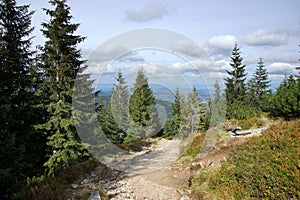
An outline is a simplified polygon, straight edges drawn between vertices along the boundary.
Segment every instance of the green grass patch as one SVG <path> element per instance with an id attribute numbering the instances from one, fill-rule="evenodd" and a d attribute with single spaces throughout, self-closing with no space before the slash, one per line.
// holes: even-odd
<path id="1" fill-rule="evenodd" d="M 259 128 L 264 127 L 268 125 L 269 121 L 267 118 L 263 117 L 264 118 L 258 117 L 250 117 L 252 118 L 242 120 L 230 119 L 229 121 L 232 125 L 236 125 L 241 127 L 244 130 Z"/>
<path id="2" fill-rule="evenodd" d="M 186 140 L 182 142 L 184 143 L 182 144 L 186 143 L 188 144 L 187 148 L 186 145 L 181 145 L 181 153 L 182 153 L 178 160 L 180 162 L 184 162 L 182 163 L 189 162 L 190 162 L 198 158 L 200 150 L 204 141 L 206 134 L 207 133 L 202 132 L 200 133 L 195 133 L 188 138 L 184 139 Z"/>

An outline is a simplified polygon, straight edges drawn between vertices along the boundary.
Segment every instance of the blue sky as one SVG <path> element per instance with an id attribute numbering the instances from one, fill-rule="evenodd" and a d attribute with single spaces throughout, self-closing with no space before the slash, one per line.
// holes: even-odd
<path id="1" fill-rule="evenodd" d="M 73 21 L 81 24 L 77 33 L 87 37 L 84 43 L 80 44 L 84 57 L 89 59 L 90 64 L 94 62 L 91 55 L 99 50 L 99 46 L 129 31 L 146 28 L 166 29 L 177 33 L 188 38 L 196 43 L 180 41 L 173 45 L 177 52 L 183 52 L 186 56 L 181 57 L 163 49 L 129 49 L 122 51 L 122 43 L 111 47 L 100 53 L 99 57 L 107 58 L 109 67 L 102 68 L 92 66 L 88 69 L 90 73 L 94 73 L 100 83 L 113 82 L 116 73 L 120 68 L 125 74 L 136 66 L 142 66 L 149 75 L 149 81 L 165 84 L 162 80 L 168 80 L 161 75 L 173 72 L 175 77 L 168 79 L 171 85 L 176 86 L 193 84 L 201 79 L 199 86 L 205 82 L 212 82 L 217 79 L 221 81 L 226 75 L 225 69 L 229 69 L 230 56 L 234 43 L 238 42 L 248 74 L 252 76 L 260 56 L 263 57 L 272 82 L 273 87 L 277 87 L 285 75 L 296 74 L 295 66 L 299 66 L 300 36 L 300 0 L 275 0 L 271 1 L 265 0 L 241 1 L 235 0 L 223 1 L 219 0 L 203 1 L 175 1 L 169 0 L 153 1 L 147 0 L 143 1 L 137 0 L 112 0 L 108 1 L 90 0 L 80 1 L 70 0 L 66 2 L 71 8 L 71 12 L 73 16 Z M 34 0 L 30 1 L 22 0 L 20 4 L 31 4 L 31 9 L 36 10 L 33 20 L 33 24 L 36 28 L 34 32 L 35 37 L 34 44 L 43 44 L 44 39 L 39 30 L 41 22 L 49 20 L 41 8 L 50 7 L 47 1 Z M 119 56 L 121 51 L 128 53 L 122 56 L 128 57 L 127 62 L 122 64 L 120 57 L 116 60 L 115 56 Z M 195 58 L 198 52 L 203 53 L 200 48 L 207 54 L 206 59 Z M 211 61 L 207 69 L 203 64 L 207 58 Z M 204 70 L 194 70 L 193 62 L 202 64 L 195 66 Z M 132 82 L 133 78 L 128 72 L 128 82 Z M 140 36 L 147 40 L 148 36 Z M 161 68 L 165 73 L 162 73 Z"/>

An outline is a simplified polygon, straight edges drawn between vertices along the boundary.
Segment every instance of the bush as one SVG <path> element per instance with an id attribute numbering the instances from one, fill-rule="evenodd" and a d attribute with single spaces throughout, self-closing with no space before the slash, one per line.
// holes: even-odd
<path id="1" fill-rule="evenodd" d="M 228 119 L 234 119 L 243 120 L 248 119 L 252 117 L 257 117 L 261 116 L 261 112 L 257 109 L 251 106 L 246 102 L 236 102 L 236 101 L 230 104 L 228 102 L 227 106 L 227 110 L 226 114 Z"/>

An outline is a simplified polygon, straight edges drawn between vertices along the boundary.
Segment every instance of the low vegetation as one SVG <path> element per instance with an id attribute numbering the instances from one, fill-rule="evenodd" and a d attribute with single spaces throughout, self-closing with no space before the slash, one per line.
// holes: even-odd
<path id="1" fill-rule="evenodd" d="M 67 199 L 67 189 L 70 188 L 70 184 L 78 182 L 88 173 L 93 170 L 97 167 L 100 169 L 99 176 L 100 179 L 104 179 L 111 175 L 111 170 L 107 167 L 98 161 L 94 159 L 90 159 L 90 160 L 83 162 L 75 164 L 66 169 L 56 176 L 52 177 L 45 177 L 43 176 L 38 178 L 34 178 L 28 181 L 28 185 L 23 191 L 19 193 L 17 199 L 30 199 L 34 200 L 45 199 L 49 199 L 49 200 L 53 199 L 57 200 L 62 199 Z M 91 191 L 85 191 L 85 194 L 80 194 L 89 197 Z"/>
<path id="2" fill-rule="evenodd" d="M 242 145 L 238 146 L 231 151 L 227 160 L 221 167 L 215 167 L 200 169 L 197 174 L 191 178 L 191 187 L 193 191 L 193 197 L 200 199 L 264 199 L 300 199 L 300 120 L 285 122 L 272 126 L 260 137 L 252 138 Z"/>
<path id="3" fill-rule="evenodd" d="M 231 125 L 235 125 L 239 126 L 244 130 L 259 128 L 265 127 L 269 125 L 270 124 L 270 120 L 264 117 L 250 117 L 252 118 L 242 120 L 230 119 L 229 122 Z"/>
<path id="4" fill-rule="evenodd" d="M 137 138 L 139 139 L 135 139 L 132 141 L 127 143 L 119 144 L 116 145 L 123 149 L 127 151 L 136 152 L 138 152 L 144 150 L 145 147 L 150 147 L 151 145 L 159 140 L 159 138 Z"/>
<path id="5" fill-rule="evenodd" d="M 184 142 L 183 140 L 181 147 L 181 150 L 180 150 L 182 154 L 178 160 L 183 163 L 195 160 L 198 156 L 206 135 L 205 133 L 201 132 L 200 133 L 196 133 L 192 136 L 190 138 L 186 138 Z M 185 143 L 190 144 L 186 147 Z"/>

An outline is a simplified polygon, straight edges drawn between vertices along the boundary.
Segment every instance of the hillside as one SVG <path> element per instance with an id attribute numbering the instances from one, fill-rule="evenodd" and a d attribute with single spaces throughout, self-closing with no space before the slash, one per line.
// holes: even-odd
<path id="1" fill-rule="evenodd" d="M 280 199 L 300 199 L 300 120 L 295 121 L 280 123 L 272 126 L 259 137 L 255 137 L 247 139 L 243 138 L 222 139 L 223 141 L 219 140 L 217 145 L 208 155 L 192 164 L 197 167 L 191 179 L 191 183 L 188 188 L 192 190 L 192 198 L 195 199 Z"/>

